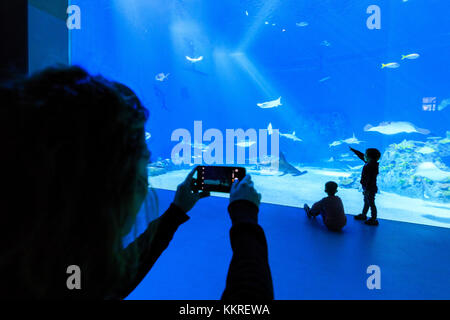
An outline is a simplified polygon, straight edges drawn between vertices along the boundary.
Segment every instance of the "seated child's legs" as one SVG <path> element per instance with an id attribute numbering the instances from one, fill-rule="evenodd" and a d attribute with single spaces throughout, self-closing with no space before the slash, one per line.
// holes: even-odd
<path id="1" fill-rule="evenodd" d="M 330 225 L 326 224 L 326 226 L 330 231 L 337 232 L 341 231 L 343 227 L 341 226 Z"/>
<path id="2" fill-rule="evenodd" d="M 314 205 L 312 209 L 311 207 L 310 214 L 311 216 L 315 217 L 321 214 L 321 210 L 319 210 L 315 208 L 314 209 Z"/>

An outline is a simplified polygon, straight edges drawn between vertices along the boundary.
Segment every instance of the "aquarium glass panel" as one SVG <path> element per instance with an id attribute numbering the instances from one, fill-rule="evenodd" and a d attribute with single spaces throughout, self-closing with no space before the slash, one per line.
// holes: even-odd
<path id="1" fill-rule="evenodd" d="M 450 34 L 449 23 L 450 2 L 446 0 L 338 0 L 229 0 L 225 1 L 189 0 L 72 0 L 80 9 L 80 26 L 69 31 L 71 63 L 85 68 L 89 71 L 126 84 L 135 92 L 150 112 L 146 140 L 153 156 L 149 165 L 149 182 L 155 188 L 174 190 L 192 168 L 198 164 L 245 166 L 264 202 L 301 208 L 325 197 L 324 184 L 328 181 L 335 181 L 347 215 L 360 214 L 363 207 L 361 176 L 365 163 L 350 148 L 366 153 L 366 149 L 377 148 L 381 154 L 375 199 L 379 218 L 450 228 Z"/>

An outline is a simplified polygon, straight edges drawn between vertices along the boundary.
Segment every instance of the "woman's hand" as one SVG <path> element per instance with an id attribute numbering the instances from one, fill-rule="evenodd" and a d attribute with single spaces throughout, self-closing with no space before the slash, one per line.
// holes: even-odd
<path id="1" fill-rule="evenodd" d="M 191 210 L 197 201 L 202 198 L 210 196 L 210 192 L 194 192 L 192 189 L 192 179 L 195 173 L 196 169 L 195 167 L 188 175 L 185 180 L 185 181 L 178 185 L 177 189 L 173 203 L 174 204 L 181 209 L 186 213 Z"/>
<path id="2" fill-rule="evenodd" d="M 232 185 L 230 193 L 230 204 L 234 201 L 241 200 L 247 200 L 254 203 L 258 208 L 261 200 L 261 194 L 258 193 L 255 188 L 250 175 L 246 175 L 241 181 L 235 180 Z"/>

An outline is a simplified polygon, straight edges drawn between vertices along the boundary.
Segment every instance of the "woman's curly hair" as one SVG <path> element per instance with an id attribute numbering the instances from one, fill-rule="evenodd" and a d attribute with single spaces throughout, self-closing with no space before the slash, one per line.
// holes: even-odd
<path id="1" fill-rule="evenodd" d="M 8 295 L 35 298 L 64 298 L 64 294 L 69 294 L 66 285 L 68 265 L 79 265 L 82 271 L 82 286 L 81 295 L 86 294 L 88 298 L 106 298 L 114 296 L 118 279 L 129 277 L 136 257 L 130 256 L 130 251 L 121 250 L 123 232 L 126 225 L 137 214 L 129 208 L 138 195 L 144 198 L 148 190 L 147 177 L 139 173 L 139 163 L 146 164 L 150 156 L 145 141 L 144 125 L 148 117 L 148 113 L 131 89 L 119 83 L 110 81 L 100 76 L 92 76 L 81 67 L 52 67 L 27 78 L 9 82 L 1 87 L 1 99 L 0 116 L 2 159 L 2 183 L 6 191 L 1 194 L 2 219 L 0 271 L 10 285 Z"/>

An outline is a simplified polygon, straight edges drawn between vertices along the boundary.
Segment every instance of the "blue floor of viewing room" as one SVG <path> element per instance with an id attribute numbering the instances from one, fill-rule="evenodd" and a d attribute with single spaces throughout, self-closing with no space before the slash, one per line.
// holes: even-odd
<path id="1" fill-rule="evenodd" d="M 264 203 L 260 205 L 259 222 L 265 232 L 268 244 L 269 260 L 273 280 L 275 300 L 327 299 L 450 299 L 450 229 L 381 219 L 383 214 L 379 211 L 380 223 L 379 227 L 371 227 L 353 219 L 353 215 L 347 215 L 348 223 L 341 233 L 330 233 L 323 225 L 321 218 L 308 220 L 303 209 Z M 147 276 L 127 299 L 176 300 L 215 300 L 220 298 L 225 286 L 226 277 L 232 254 L 229 238 L 231 223 L 227 211 L 228 199 L 221 197 L 211 197 L 201 200 L 188 215 L 192 218 L 179 228 L 168 248 L 161 256 Z M 366 282 L 369 276 L 366 269 L 372 265 L 380 266 L 381 273 L 381 289 L 368 290 Z M 157 190 L 160 212 L 166 210 L 174 196 L 174 191 Z"/>

